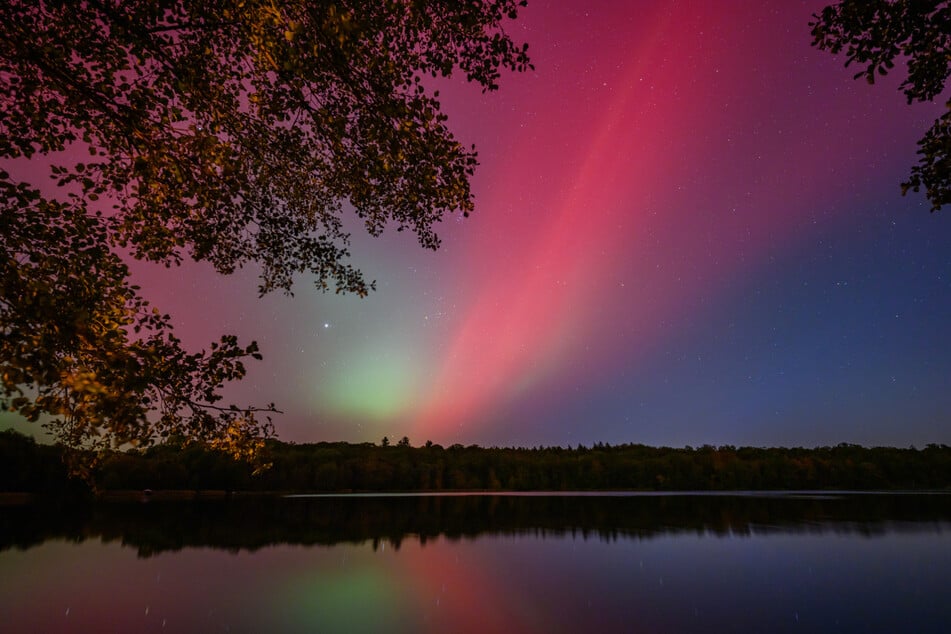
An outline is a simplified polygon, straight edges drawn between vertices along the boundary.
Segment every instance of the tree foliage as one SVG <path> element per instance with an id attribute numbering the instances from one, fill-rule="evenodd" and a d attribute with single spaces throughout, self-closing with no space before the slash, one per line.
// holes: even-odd
<path id="1" fill-rule="evenodd" d="M 864 77 L 870 83 L 874 83 L 877 76 L 887 75 L 898 62 L 906 62 L 907 74 L 900 86 L 909 103 L 931 101 L 941 96 L 951 69 L 951 7 L 947 0 L 842 0 L 836 4 L 825 7 L 811 24 L 814 45 L 835 54 L 845 51 L 847 67 L 854 63 L 860 67 L 854 78 Z M 951 202 L 951 101 L 947 101 L 948 110 L 937 119 L 932 127 L 918 143 L 920 159 L 906 182 L 902 183 L 902 193 L 924 189 L 934 211 Z"/>
<path id="2" fill-rule="evenodd" d="M 104 441 L 147 443 L 153 439 L 185 434 L 209 442 L 251 448 L 250 440 L 267 432 L 266 424 L 254 420 L 254 408 L 220 407 L 218 391 L 227 380 L 239 379 L 245 374 L 242 357 L 259 357 L 255 343 L 241 347 L 234 336 L 225 336 L 208 351 L 188 354 L 171 331 L 169 318 L 148 305 L 128 282 L 128 268 L 109 247 L 100 229 L 101 216 L 87 213 L 82 205 L 45 200 L 36 189 L 0 179 L 0 233 L 5 248 L 0 273 L 3 295 L 0 301 L 2 379 L 6 405 L 34 422 L 44 414 L 55 416 L 53 425 L 57 438 L 72 447 L 93 446 Z"/>
<path id="3" fill-rule="evenodd" d="M 219 405 L 224 383 L 244 376 L 243 359 L 258 357 L 257 344 L 243 345 L 229 335 L 199 353 L 188 353 L 171 331 L 170 318 L 149 305 L 130 280 L 120 253 L 172 267 L 187 259 L 208 262 L 225 275 L 251 262 L 261 268 L 259 292 L 290 291 L 295 275 L 309 272 L 320 289 L 364 295 L 374 287 L 349 262 L 342 212 L 351 208 L 370 234 L 377 235 L 389 224 L 414 231 L 423 248 L 439 247 L 434 225 L 446 214 L 473 210 L 469 181 L 477 162 L 475 150 L 459 143 L 448 130 L 437 93 L 428 89 L 423 79 L 460 73 L 486 90 L 495 90 L 502 71 L 528 69 L 527 45 L 516 45 L 503 29 L 525 2 L 517 0 L 380 0 L 6 0 L 0 4 L 0 207 L 0 371 L 3 405 L 34 420 L 49 414 L 56 437 L 73 447 L 150 442 L 172 436 L 197 438 L 237 449 L 270 432 L 270 424 L 254 418 L 261 409 Z M 49 164 L 53 183 L 34 183 L 14 175 L 33 159 Z"/>
<path id="4" fill-rule="evenodd" d="M 951 488 L 951 446 L 932 444 L 924 448 L 864 447 L 845 443 L 832 447 L 807 448 L 710 446 L 691 448 L 652 447 L 638 444 L 605 445 L 601 443 L 588 447 L 485 448 L 473 445 L 447 447 L 427 442 L 425 446 L 335 443 L 295 444 L 269 439 L 265 450 L 274 467 L 252 479 L 250 466 L 196 442 L 184 447 L 173 443 L 155 445 L 145 450 L 107 451 L 95 474 L 100 490 L 198 490 L 326 492 L 367 491 L 510 490 L 559 491 L 600 490 L 867 490 L 871 489 L 934 490 Z M 31 491 L 53 493 L 71 488 L 55 452 L 15 433 L 0 433 L 0 491 Z"/>

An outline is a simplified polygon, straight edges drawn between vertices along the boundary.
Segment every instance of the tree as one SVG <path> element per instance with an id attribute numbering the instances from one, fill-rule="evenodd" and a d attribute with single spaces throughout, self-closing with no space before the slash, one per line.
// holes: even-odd
<path id="1" fill-rule="evenodd" d="M 842 0 L 836 4 L 825 7 L 810 24 L 815 46 L 835 54 L 846 51 L 846 67 L 854 63 L 861 67 L 854 78 L 865 77 L 869 83 L 874 83 L 877 76 L 884 76 L 894 68 L 896 59 L 906 61 L 907 75 L 900 86 L 909 103 L 931 101 L 942 93 L 951 69 L 951 9 L 947 0 Z M 917 192 L 923 187 L 934 211 L 951 202 L 951 101 L 947 101 L 948 110 L 937 119 L 932 127 L 918 143 L 920 160 L 912 169 L 909 179 L 901 185 L 903 194 L 910 190 Z"/>
<path id="2" fill-rule="evenodd" d="M 474 205 L 468 181 L 478 161 L 474 148 L 464 148 L 447 129 L 437 96 L 423 79 L 460 73 L 486 90 L 496 90 L 501 71 L 530 69 L 526 45 L 516 45 L 503 29 L 525 1 L 357 0 L 10 0 L 0 3 L 0 302 L 0 404 L 33 420 L 49 415 L 55 437 L 72 447 L 151 443 L 178 434 L 242 452 L 272 430 L 254 415 L 275 409 L 220 405 L 223 383 L 245 376 L 244 360 L 260 357 L 255 342 L 243 346 L 231 335 L 197 353 L 188 353 L 173 334 L 169 318 L 141 297 L 120 254 L 173 267 L 187 258 L 209 262 L 224 275 L 251 263 L 261 268 L 259 292 L 290 291 L 296 274 L 311 273 L 319 289 L 364 295 L 374 288 L 349 262 L 342 213 L 351 208 L 370 234 L 379 235 L 388 224 L 414 231 L 423 248 L 439 247 L 434 225 L 447 213 L 469 214 Z M 55 186 L 31 182 L 32 164 L 36 158 L 49 167 Z M 89 160 L 71 160 L 81 151 Z"/>

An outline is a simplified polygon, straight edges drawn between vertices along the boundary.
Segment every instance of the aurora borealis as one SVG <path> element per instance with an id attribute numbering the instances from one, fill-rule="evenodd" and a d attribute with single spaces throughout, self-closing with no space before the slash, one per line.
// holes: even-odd
<path id="1" fill-rule="evenodd" d="M 439 252 L 422 251 L 410 235 L 389 232 L 374 240 L 354 224 L 353 260 L 379 288 L 367 299 L 321 294 L 299 279 L 293 297 L 256 297 L 253 270 L 223 278 L 194 263 L 172 272 L 138 263 L 133 268 L 146 297 L 174 316 L 178 335 L 197 348 L 224 332 L 259 341 L 265 357 L 227 394 L 239 404 L 275 402 L 284 413 L 274 419 L 279 437 L 292 441 L 410 439 L 413 444 L 560 445 L 635 442 L 658 445 L 778 445 L 951 443 L 951 210 L 932 214 L 922 194 L 901 195 L 899 185 L 915 161 L 915 145 L 942 105 L 906 105 L 897 74 L 873 86 L 853 79 L 842 58 L 810 48 L 809 18 L 824 2 L 768 1 L 686 2 L 531 0 L 509 32 L 529 43 L 535 72 L 502 77 L 500 91 L 484 95 L 460 79 L 439 83 L 444 111 L 460 142 L 477 144 L 481 164 L 473 182 L 477 209 L 469 219 L 446 218 Z"/>

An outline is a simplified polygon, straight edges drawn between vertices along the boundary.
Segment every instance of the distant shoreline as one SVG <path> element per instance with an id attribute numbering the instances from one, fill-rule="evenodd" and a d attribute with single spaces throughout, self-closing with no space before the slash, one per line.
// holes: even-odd
<path id="1" fill-rule="evenodd" d="M 109 452 L 87 456 L 66 453 L 61 447 L 40 444 L 22 434 L 0 433 L 0 490 L 69 496 L 131 497 L 127 492 L 153 491 L 152 500 L 160 496 L 177 499 L 226 497 L 230 491 L 246 494 L 297 493 L 329 494 L 392 492 L 648 492 L 653 493 L 699 491 L 951 491 L 951 446 L 931 444 L 923 448 L 865 447 L 843 443 L 833 447 L 801 448 L 769 448 L 722 446 L 671 448 L 632 444 L 565 447 L 507 448 L 453 445 L 446 447 L 428 442 L 423 446 L 412 446 L 405 437 L 396 444 L 326 442 L 303 445 L 268 439 L 253 464 L 195 442 L 162 444 L 143 449 Z M 82 466 L 83 479 L 67 465 Z"/>
<path id="2" fill-rule="evenodd" d="M 526 491 L 480 489 L 476 490 L 400 491 L 297 492 L 266 491 L 184 490 L 160 490 L 154 491 L 124 490 L 105 491 L 97 496 L 83 496 L 75 498 L 54 493 L 12 492 L 0 492 L 0 507 L 26 505 L 48 501 L 65 502 L 125 503 L 225 501 L 235 499 L 246 501 L 256 499 L 340 499 L 486 496 L 513 497 L 753 497 L 819 499 L 833 499 L 851 496 L 951 495 L 951 489 L 857 490 L 778 490 L 774 489 L 752 490 L 601 490 L 552 491 L 548 490 Z"/>

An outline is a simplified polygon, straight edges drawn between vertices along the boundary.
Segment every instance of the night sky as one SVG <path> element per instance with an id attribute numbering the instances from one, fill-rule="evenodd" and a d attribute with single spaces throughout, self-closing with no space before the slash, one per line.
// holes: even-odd
<path id="1" fill-rule="evenodd" d="M 685 2 L 532 0 L 508 30 L 516 41 L 529 41 L 535 72 L 503 75 L 499 92 L 484 94 L 461 79 L 438 83 L 450 127 L 463 144 L 477 144 L 481 163 L 473 182 L 477 209 L 469 219 L 449 218 L 439 228 L 444 245 L 437 253 L 421 250 L 412 235 L 391 231 L 374 240 L 354 222 L 353 260 L 379 288 L 366 299 L 318 293 L 307 279 L 298 280 L 293 298 L 274 294 L 258 300 L 253 269 L 225 278 L 195 263 L 172 271 L 137 263 L 133 269 L 146 297 L 174 316 L 178 335 L 194 349 L 227 332 L 259 341 L 265 358 L 225 394 L 239 405 L 275 402 L 285 413 L 274 419 L 279 438 L 291 441 L 410 439 L 412 444 L 561 445 L 634 442 L 655 445 L 917 445 L 951 440 L 951 210 L 931 214 L 923 193 L 902 197 L 899 185 L 916 161 L 916 143 L 944 107 L 938 104 L 908 105 L 898 89 L 899 73 L 871 87 L 838 57 L 811 48 L 808 22 L 824 2 L 764 1 Z"/>

